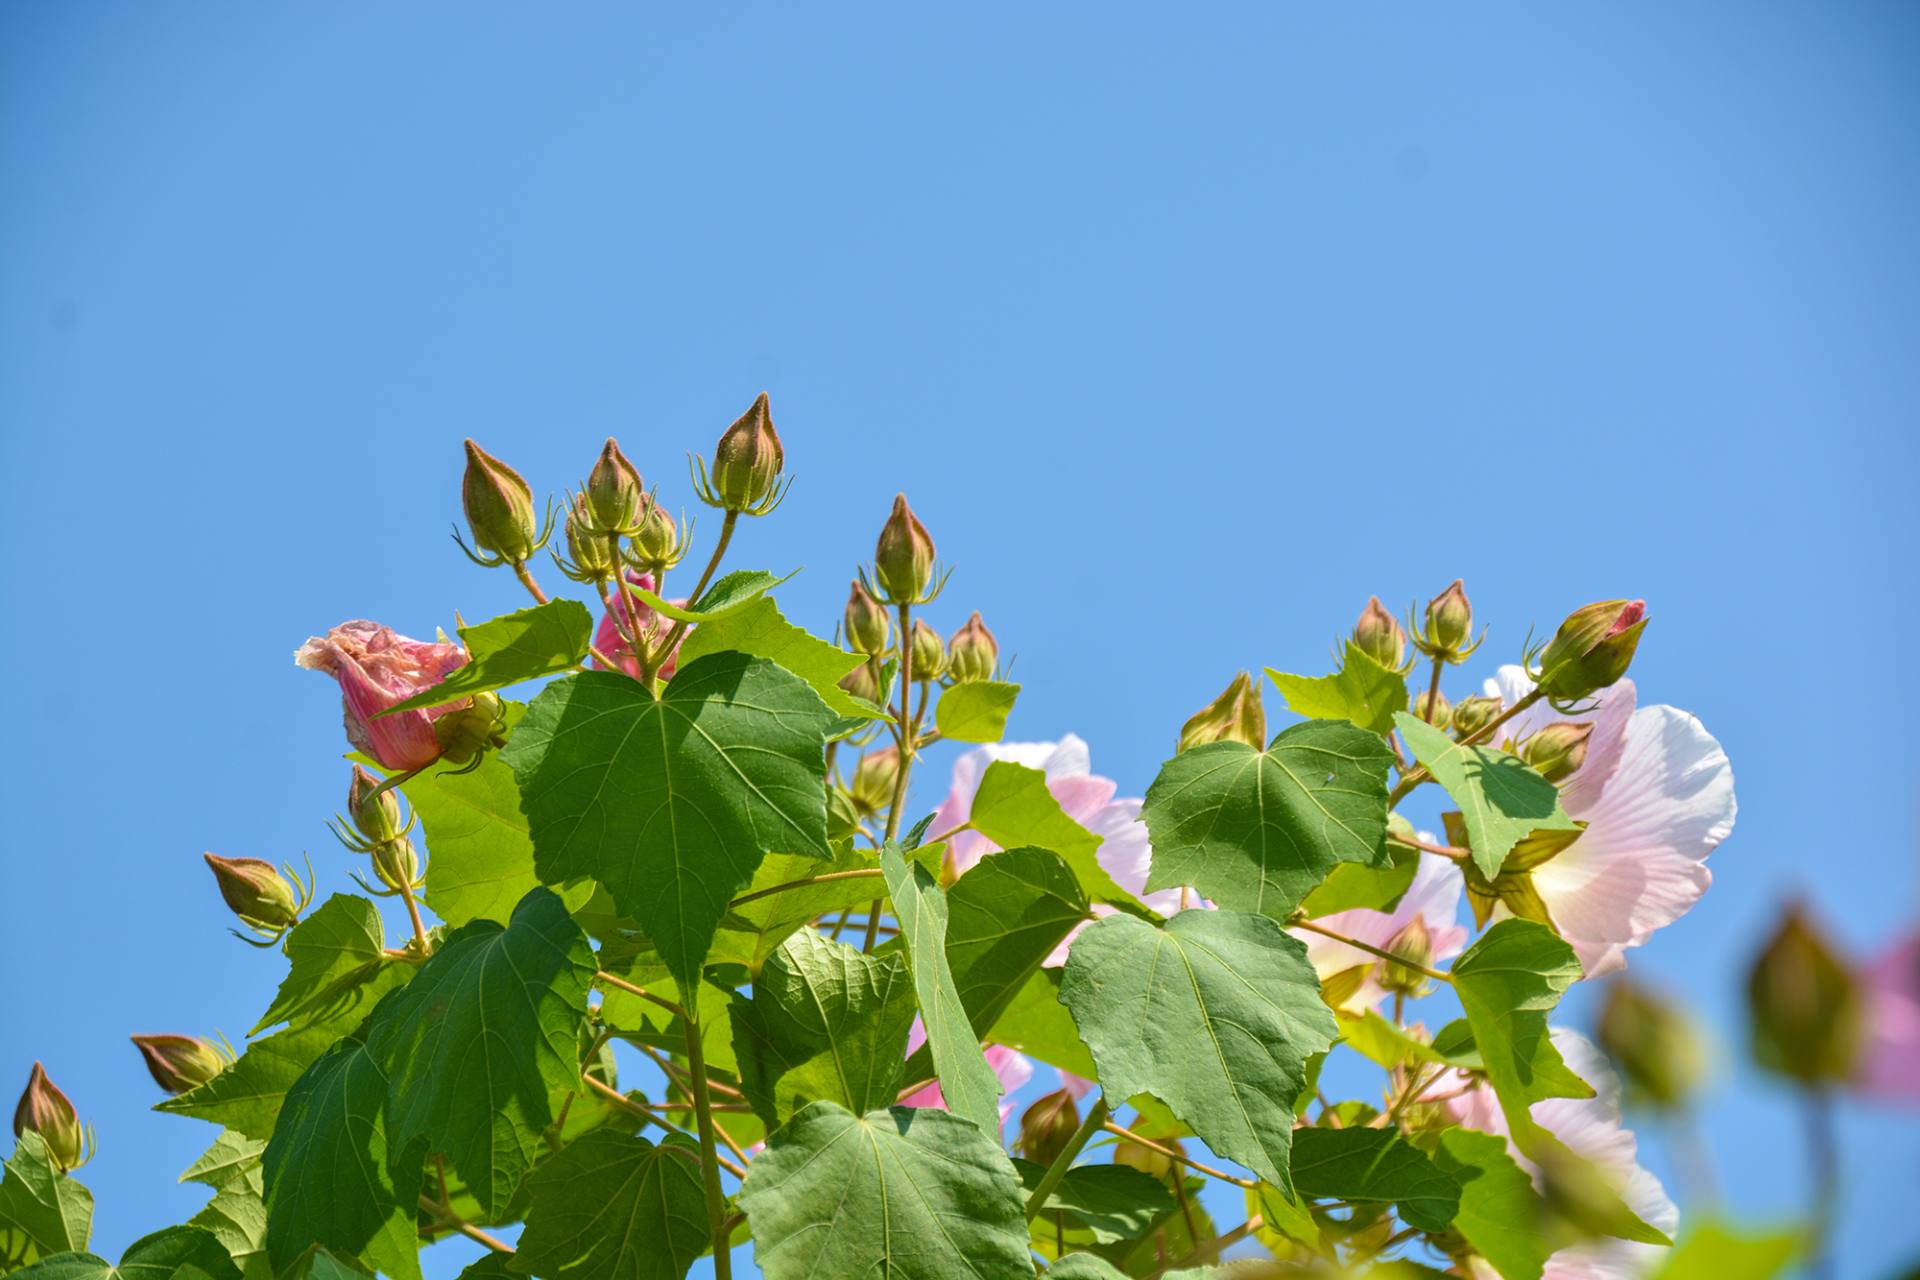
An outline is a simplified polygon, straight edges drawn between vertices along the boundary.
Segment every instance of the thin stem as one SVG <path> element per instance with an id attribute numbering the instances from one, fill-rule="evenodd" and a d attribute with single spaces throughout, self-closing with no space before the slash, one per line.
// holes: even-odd
<path id="1" fill-rule="evenodd" d="M 1390 842 L 1417 850 L 1435 854 L 1457 861 L 1468 861 L 1471 856 L 1470 851 L 1460 847 L 1435 843 L 1412 836 L 1403 835 L 1397 832 L 1389 831 L 1387 837 Z"/>
<path id="2" fill-rule="evenodd" d="M 1169 1147 L 1108 1120 L 1101 1126 L 1107 1131 L 1160 1154 L 1201 1174 L 1247 1189 L 1255 1189 L 1258 1185 L 1257 1181 L 1241 1178 L 1196 1161 Z"/>
<path id="3" fill-rule="evenodd" d="M 889 844 L 898 838 L 915 750 L 912 723 L 909 716 L 912 685 L 911 605 L 904 602 L 897 605 L 899 673 L 899 693 L 896 708 L 897 768 L 885 826 L 884 838 Z M 877 897 L 870 906 L 863 951 L 871 953 L 876 940 L 878 923 L 885 900 Z"/>
<path id="4" fill-rule="evenodd" d="M 1829 1280 L 1834 1273 L 1830 1247 L 1833 1222 L 1838 1202 L 1838 1148 L 1832 1095 L 1826 1088 L 1814 1088 L 1806 1094 L 1807 1141 L 1814 1184 L 1809 1239 L 1808 1273 L 1820 1280 Z"/>
<path id="5" fill-rule="evenodd" d="M 407 908 L 414 932 L 415 939 L 422 954 L 426 953 L 429 948 L 427 933 L 416 900 L 410 887 L 402 883 L 399 887 L 399 892 Z M 404 879 L 397 875 L 395 879 Z"/>
<path id="6" fill-rule="evenodd" d="M 694 589 L 687 598 L 687 607 L 691 609 L 697 606 L 727 550 L 740 513 L 729 509 L 724 516 L 722 527 L 713 552 Z M 683 635 L 688 624 L 677 620 L 667 634 L 666 642 L 660 647 L 661 656 L 672 653 Z"/>
<path id="7" fill-rule="evenodd" d="M 602 970 L 597 972 L 596 980 L 652 1003 L 684 1019 L 688 1017 L 685 1008 L 677 1002 L 656 995 L 615 975 Z"/>
<path id="8" fill-rule="evenodd" d="M 1421 1091 L 1436 1080 L 1447 1068 L 1442 1064 L 1429 1076 L 1425 1064 L 1416 1064 L 1399 1096 L 1395 1099 L 1384 1116 L 1377 1121 L 1375 1127 L 1386 1128 L 1393 1127 L 1406 1107 L 1420 1096 Z"/>
<path id="9" fill-rule="evenodd" d="M 524 560 L 513 564 L 515 575 L 523 586 L 538 604 L 545 604 L 549 602 L 549 598 L 533 577 Z"/>
<path id="10" fill-rule="evenodd" d="M 1038 1215 L 1047 1200 L 1057 1188 L 1089 1139 L 1107 1120 L 1109 1108 L 1103 1093 L 1091 1106 L 1086 1117 L 1048 1168 L 1026 1203 L 1025 1218 L 1030 1222 Z"/>
<path id="11" fill-rule="evenodd" d="M 1289 927 L 1303 929 L 1345 944 L 1421 974 L 1431 979 L 1451 985 L 1453 980 L 1449 974 L 1411 961 L 1386 950 L 1326 928 L 1312 921 L 1297 918 L 1289 921 Z"/>
<path id="12" fill-rule="evenodd" d="M 515 1248 L 460 1218 L 449 1206 L 435 1201 L 430 1197 L 423 1195 L 419 1197 L 420 1207 L 433 1214 L 437 1220 L 439 1226 L 453 1230 L 479 1243 L 496 1252 L 507 1254 L 515 1254 Z"/>
<path id="13" fill-rule="evenodd" d="M 716 1129 L 709 1096 L 706 1066 L 700 1029 L 696 1021 L 688 1019 L 686 1023 L 687 1057 L 703 1159 L 703 1173 L 713 1248 L 715 1280 L 731 1280 L 731 1258 L 726 1224 L 727 1214 L 724 1194 L 719 1179 L 719 1154 L 716 1148 Z M 729 527 L 733 518 L 729 512 Z"/>
<path id="14" fill-rule="evenodd" d="M 583 1074 L 582 1080 L 596 1093 L 609 1102 L 626 1110 L 638 1118 L 654 1125 L 669 1133 L 677 1133 L 690 1138 L 694 1136 L 682 1128 L 667 1121 L 658 1115 L 649 1107 L 632 1099 L 600 1081 Z M 725 1157 L 717 1157 L 718 1163 L 739 1178 L 745 1178 L 745 1169 Z"/>
<path id="15" fill-rule="evenodd" d="M 1490 737 L 1494 731 L 1518 714 L 1529 708 L 1546 695 L 1536 687 L 1476 732 L 1460 740 L 1458 745 L 1467 746 L 1479 743 Z M 1402 777 L 1389 796 L 1388 804 L 1390 809 L 1420 784 L 1430 779 L 1432 775 L 1423 765 Z"/>
<path id="16" fill-rule="evenodd" d="M 1423 719 L 1430 724 L 1434 723 L 1434 715 L 1437 708 L 1443 665 L 1441 657 L 1437 654 L 1432 659 L 1432 674 L 1428 694 L 1428 704 Z"/>
<path id="17" fill-rule="evenodd" d="M 1198 1247 L 1186 1256 L 1154 1273 L 1148 1280 L 1157 1280 L 1168 1273 L 1203 1264 L 1215 1258 L 1228 1247 L 1250 1236 L 1265 1224 L 1261 1214 L 1253 1214 L 1241 1225 Z"/>
<path id="18" fill-rule="evenodd" d="M 853 879 L 878 876 L 882 874 L 878 866 L 828 873 L 787 882 L 737 897 L 730 901 L 729 907 L 737 907 L 761 899 L 811 885 Z"/>

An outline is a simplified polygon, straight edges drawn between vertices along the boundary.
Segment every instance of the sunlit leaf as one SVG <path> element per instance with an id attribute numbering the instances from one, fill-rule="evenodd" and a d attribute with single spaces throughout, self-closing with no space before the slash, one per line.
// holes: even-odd
<path id="1" fill-rule="evenodd" d="M 1053 851 L 1065 861 L 1088 898 L 1152 920 L 1160 918 L 1133 894 L 1118 884 L 1096 859 L 1101 839 L 1068 816 L 1050 791 L 1043 771 L 1008 761 L 992 761 L 983 774 L 972 805 L 969 825 L 1003 848 L 1029 845 Z"/>
<path id="2" fill-rule="evenodd" d="M 1322 678 L 1286 674 L 1267 667 L 1266 674 L 1279 690 L 1291 711 L 1311 719 L 1343 720 L 1380 735 L 1393 728 L 1394 714 L 1409 706 L 1405 676 L 1384 666 L 1347 640 L 1339 672 Z"/>
<path id="3" fill-rule="evenodd" d="M 28 1130 L 20 1134 L 14 1152 L 5 1163 L 0 1182 L 0 1258 L 25 1263 L 53 1255 L 84 1250 L 90 1238 L 94 1201 L 86 1187 L 59 1168 L 38 1132 Z"/>
<path id="4" fill-rule="evenodd" d="M 1554 1249 L 1547 1231 L 1548 1218 L 1545 1203 L 1534 1189 L 1530 1176 L 1514 1162 L 1502 1137 L 1456 1127 L 1441 1134 L 1431 1153 L 1434 1164 L 1454 1180 L 1461 1191 L 1454 1227 L 1506 1280 L 1539 1280 L 1545 1261 Z"/>
<path id="5" fill-rule="evenodd" d="M 935 707 L 935 723 L 942 736 L 950 740 L 973 743 L 1000 742 L 1021 686 L 1017 684 L 994 681 L 974 681 L 955 685 L 942 692 Z"/>
<path id="6" fill-rule="evenodd" d="M 585 605 L 562 598 L 458 629 L 471 661 L 453 670 L 443 682 L 378 713 L 383 716 L 416 708 L 437 706 L 461 698 L 565 671 L 579 664 L 587 655 L 594 621 Z"/>
<path id="7" fill-rule="evenodd" d="M 1578 830 L 1574 821 L 1563 811 L 1555 785 L 1514 755 L 1481 746 L 1463 746 L 1437 728 L 1403 712 L 1395 720 L 1408 748 L 1462 809 L 1474 864 L 1489 879 L 1497 875 L 1511 848 L 1530 833 L 1539 830 Z"/>
<path id="8" fill-rule="evenodd" d="M 378 911 L 370 900 L 353 895 L 335 894 L 289 932 L 284 946 L 291 966 L 270 1007 L 254 1027 L 254 1033 L 285 1020 L 294 1029 L 331 1015 L 342 1003 L 352 999 L 356 990 L 374 980 L 382 966 L 393 962 L 385 954 L 384 932 Z"/>

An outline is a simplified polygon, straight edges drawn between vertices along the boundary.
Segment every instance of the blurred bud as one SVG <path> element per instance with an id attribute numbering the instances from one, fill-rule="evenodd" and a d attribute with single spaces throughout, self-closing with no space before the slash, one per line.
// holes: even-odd
<path id="1" fill-rule="evenodd" d="M 1561 702 L 1580 700 L 1617 682 L 1628 670 L 1646 623 L 1644 600 L 1614 600 L 1587 605 L 1567 617 L 1540 654 L 1539 689 Z"/>
<path id="2" fill-rule="evenodd" d="M 1759 1065 L 1811 1087 L 1840 1082 L 1851 1074 L 1862 1038 L 1863 1000 L 1853 974 L 1799 904 L 1789 905 L 1778 928 L 1758 957 L 1747 982 L 1753 1054 Z"/>
<path id="3" fill-rule="evenodd" d="M 1387 991 L 1411 997 L 1423 996 L 1430 988 L 1430 981 L 1414 966 L 1427 967 L 1432 957 L 1431 934 L 1423 916 L 1415 915 L 1389 940 L 1384 948 L 1405 963 L 1382 961 L 1378 967 L 1377 981 Z"/>
<path id="4" fill-rule="evenodd" d="M 875 558 L 875 578 L 885 598 L 892 603 L 921 603 L 927 599 L 932 580 L 935 546 L 925 527 L 912 512 L 903 494 L 898 494 L 889 517 L 877 540 Z"/>
<path id="5" fill-rule="evenodd" d="M 1016 1148 L 1023 1157 L 1044 1167 L 1051 1166 L 1064 1150 L 1078 1130 L 1081 1120 L 1075 1100 L 1067 1090 L 1062 1089 L 1039 1098 L 1022 1114 Z"/>
<path id="6" fill-rule="evenodd" d="M 271 862 L 255 858 L 223 858 L 208 852 L 203 857 L 214 874 L 221 894 L 227 905 L 243 922 L 265 930 L 283 930 L 296 922 L 300 904 L 298 894 Z"/>
<path id="7" fill-rule="evenodd" d="M 1597 1042 L 1618 1066 L 1632 1096 L 1661 1108 L 1683 1105 L 1704 1076 L 1706 1064 L 1705 1046 L 1691 1019 L 1680 1008 L 1624 977 L 1612 980 L 1596 1029 Z"/>
<path id="8" fill-rule="evenodd" d="M 776 488 L 784 465 L 783 447 L 771 420 L 767 393 L 762 392 L 748 409 L 723 434 L 716 448 L 710 473 L 712 504 L 730 512 L 760 515 L 770 511 L 777 502 Z"/>
<path id="9" fill-rule="evenodd" d="M 1165 1182 L 1175 1171 L 1177 1162 L 1162 1152 L 1128 1139 L 1121 1139 L 1113 1149 L 1113 1163 L 1130 1167 Z M 1184 1156 L 1184 1146 L 1176 1139 L 1157 1140 L 1159 1145 Z"/>
<path id="10" fill-rule="evenodd" d="M 1464 660 L 1477 646 L 1469 644 L 1472 626 L 1472 610 L 1461 580 L 1457 578 L 1447 589 L 1427 604 L 1421 633 L 1416 639 L 1416 644 L 1426 655 L 1456 664 Z"/>
<path id="11" fill-rule="evenodd" d="M 1402 665 L 1405 649 L 1405 635 L 1397 619 L 1382 605 L 1377 596 L 1372 596 L 1353 629 L 1352 638 L 1356 646 L 1385 668 L 1398 670 Z"/>
<path id="12" fill-rule="evenodd" d="M 1488 696 L 1471 696 L 1452 706 L 1451 713 L 1451 725 L 1462 738 L 1469 738 L 1486 727 L 1503 710 L 1500 698 Z"/>
<path id="13" fill-rule="evenodd" d="M 1241 671 L 1213 701 L 1189 718 L 1181 728 L 1177 745 L 1177 753 L 1214 742 L 1238 742 L 1258 750 L 1264 748 L 1266 741 L 1266 724 L 1260 690 L 1247 672 Z"/>
<path id="14" fill-rule="evenodd" d="M 564 528 L 569 560 L 559 566 L 570 579 L 583 583 L 612 581 L 617 570 L 614 550 L 606 534 L 597 529 L 583 496 L 576 496 L 569 509 Z"/>
<path id="15" fill-rule="evenodd" d="M 1446 729 L 1452 720 L 1453 708 L 1444 694 L 1433 691 L 1421 691 L 1415 698 L 1413 706 L 1414 715 L 1437 728 Z"/>
<path id="16" fill-rule="evenodd" d="M 348 814 L 355 827 L 366 840 L 375 843 L 390 839 L 399 834 L 403 828 L 399 798 L 395 788 L 379 789 L 381 782 L 357 763 L 353 769 L 347 801 Z"/>
<path id="17" fill-rule="evenodd" d="M 890 745 L 863 753 L 855 771 L 850 789 L 855 808 L 866 815 L 884 810 L 891 801 L 899 768 L 898 749 Z"/>
<path id="18" fill-rule="evenodd" d="M 874 598 L 863 582 L 856 579 L 851 585 L 850 595 L 844 610 L 844 630 L 849 646 L 853 651 L 870 655 L 884 653 L 888 648 L 890 636 L 890 623 L 887 609 Z"/>
<path id="19" fill-rule="evenodd" d="M 417 854 L 412 842 L 403 835 L 377 844 L 371 851 L 371 861 L 376 876 L 385 887 L 396 892 L 403 889 L 410 890 L 417 887 L 419 877 Z"/>
<path id="20" fill-rule="evenodd" d="M 993 679 L 998 667 L 998 648 L 996 639 L 984 623 L 980 612 L 976 610 L 948 641 L 947 674 L 954 683 L 967 683 Z"/>
<path id="21" fill-rule="evenodd" d="M 1560 781 L 1575 772 L 1584 762 L 1594 727 L 1591 722 L 1560 721 L 1549 724 L 1525 740 L 1521 746 L 1521 754 L 1525 760 L 1550 781 Z"/>
<path id="22" fill-rule="evenodd" d="M 468 706 L 448 713 L 433 722 L 433 728 L 445 759 L 454 764 L 468 763 L 488 749 L 503 746 L 505 742 L 503 706 L 497 694 L 484 692 L 472 695 Z"/>
<path id="23" fill-rule="evenodd" d="M 31 1070 L 28 1083 L 17 1104 L 13 1120 L 13 1132 L 17 1138 L 30 1130 L 41 1137 L 54 1161 L 64 1170 L 70 1171 L 79 1167 L 87 1158 L 88 1138 L 69 1099 L 48 1077 L 41 1063 L 36 1061 Z"/>
<path id="24" fill-rule="evenodd" d="M 517 471 L 483 451 L 472 439 L 465 441 L 467 464 L 462 489 L 463 505 L 476 547 L 507 563 L 518 564 L 528 560 L 541 543 L 531 489 Z"/>
<path id="25" fill-rule="evenodd" d="M 615 535 L 630 536 L 638 530 L 642 508 L 646 498 L 644 484 L 637 470 L 621 451 L 615 439 L 609 436 L 580 496 L 585 500 L 578 505 L 589 530 L 602 536 Z"/>
<path id="26" fill-rule="evenodd" d="M 946 647 L 939 635 L 925 620 L 916 618 L 912 627 L 910 652 L 911 676 L 916 681 L 931 681 L 939 679 L 946 672 L 947 662 Z"/>
<path id="27" fill-rule="evenodd" d="M 829 782 L 827 786 L 827 833 L 830 840 L 843 839 L 853 835 L 858 829 L 860 818 L 851 796 L 845 788 Z"/>
<path id="28" fill-rule="evenodd" d="M 883 696 L 879 684 L 877 663 L 870 661 L 862 663 L 838 681 L 838 685 L 842 690 L 877 706 L 884 706 Z"/>
<path id="29" fill-rule="evenodd" d="M 212 1079 L 226 1067 L 226 1060 L 214 1045 L 202 1039 L 176 1034 L 132 1035 L 131 1040 L 139 1050 L 152 1077 L 163 1090 L 172 1095 L 188 1092 Z"/>
<path id="30" fill-rule="evenodd" d="M 637 532 L 631 536 L 636 559 L 647 569 L 663 571 L 674 566 L 687 553 L 687 544 L 682 541 L 678 527 L 673 517 L 655 498 L 649 497 L 644 502 Z"/>

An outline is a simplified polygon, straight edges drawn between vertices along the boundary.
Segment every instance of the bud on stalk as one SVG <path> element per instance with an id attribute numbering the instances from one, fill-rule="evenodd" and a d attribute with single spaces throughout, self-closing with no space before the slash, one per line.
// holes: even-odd
<path id="1" fill-rule="evenodd" d="M 472 439 L 465 441 L 467 465 L 462 487 L 463 504 L 475 546 L 494 559 L 480 561 L 489 565 L 525 563 L 545 540 L 539 533 L 531 489 L 517 471 L 481 449 Z"/>
<path id="2" fill-rule="evenodd" d="M 1777 930 L 1759 955 L 1748 980 L 1748 995 L 1753 1054 L 1759 1065 L 1810 1087 L 1842 1082 L 1851 1075 L 1864 1034 L 1863 997 L 1853 974 L 1800 905 L 1789 906 Z"/>
<path id="3" fill-rule="evenodd" d="M 780 497 L 778 484 L 784 465 L 784 450 L 771 420 L 767 393 L 761 392 L 749 409 L 726 430 L 718 443 L 701 497 L 711 505 L 736 514 L 765 515 L 777 505 Z"/>
<path id="4" fill-rule="evenodd" d="M 564 525 L 564 532 L 568 550 L 568 560 L 559 563 L 560 570 L 571 580 L 582 583 L 609 582 L 614 578 L 616 571 L 616 557 L 608 536 L 596 529 L 584 496 L 576 496 L 570 506 Z"/>
<path id="5" fill-rule="evenodd" d="M 1469 738 L 1483 729 L 1499 715 L 1503 708 L 1500 698 L 1488 696 L 1473 696 L 1464 699 L 1451 707 L 1451 725 L 1462 739 Z"/>
<path id="6" fill-rule="evenodd" d="M 1452 722 L 1453 708 L 1444 694 L 1431 691 L 1421 691 L 1415 698 L 1413 706 L 1414 713 L 1417 717 L 1438 728 L 1445 729 Z"/>
<path id="7" fill-rule="evenodd" d="M 215 1046 L 204 1040 L 177 1034 L 133 1035 L 131 1040 L 139 1050 L 152 1077 L 161 1088 L 171 1095 L 185 1093 L 211 1080 L 225 1068 L 227 1061 Z"/>
<path id="8" fill-rule="evenodd" d="M 897 494 L 891 513 L 877 540 L 875 556 L 875 578 L 885 600 L 895 604 L 918 604 L 928 601 L 935 557 L 935 545 L 926 529 L 911 510 L 903 494 Z"/>
<path id="9" fill-rule="evenodd" d="M 838 681 L 838 685 L 842 690 L 877 706 L 885 705 L 879 682 L 878 663 L 871 661 L 862 663 Z"/>
<path id="10" fill-rule="evenodd" d="M 887 609 L 874 598 L 863 582 L 856 579 L 851 585 L 850 595 L 844 611 L 844 632 L 849 646 L 853 651 L 870 655 L 886 653 L 890 638 L 890 622 Z"/>
<path id="11" fill-rule="evenodd" d="M 1548 780 L 1557 782 L 1571 775 L 1584 763 L 1594 726 L 1589 722 L 1560 721 L 1549 724 L 1521 743 L 1521 756 Z"/>
<path id="12" fill-rule="evenodd" d="M 1028 1107 L 1021 1117 L 1017 1145 L 1021 1155 L 1026 1159 L 1045 1167 L 1052 1165 L 1078 1131 L 1081 1119 L 1074 1097 L 1065 1088 L 1043 1096 Z"/>
<path id="13" fill-rule="evenodd" d="M 956 684 L 991 680 L 998 670 L 998 648 L 996 639 L 985 625 L 980 612 L 976 610 L 948 641 L 948 677 Z"/>
<path id="14" fill-rule="evenodd" d="M 891 801 L 899 769 L 898 749 L 890 745 L 864 753 L 855 770 L 850 789 L 854 805 L 859 812 L 869 815 L 883 811 Z"/>
<path id="15" fill-rule="evenodd" d="M 395 788 L 380 789 L 380 781 L 357 763 L 353 769 L 347 801 L 348 815 L 361 836 L 371 843 L 378 843 L 395 838 L 404 831 L 399 799 Z"/>
<path id="16" fill-rule="evenodd" d="M 637 470 L 621 451 L 615 439 L 609 436 L 575 506 L 587 530 L 601 536 L 630 536 L 637 532 L 646 496 L 644 484 Z"/>
<path id="17" fill-rule="evenodd" d="M 1372 596 L 1352 631 L 1352 639 L 1356 646 L 1386 669 L 1397 670 L 1402 666 L 1405 650 L 1404 632 L 1392 613 L 1384 608 L 1377 596 Z"/>
<path id="18" fill-rule="evenodd" d="M 433 722 L 433 729 L 445 759 L 455 765 L 469 763 L 486 750 L 503 746 L 506 741 L 503 704 L 496 694 L 483 692 L 472 695 L 468 706 L 441 716 Z"/>
<path id="19" fill-rule="evenodd" d="M 1456 579 L 1447 589 L 1428 603 L 1421 631 L 1415 638 L 1415 644 L 1425 655 L 1456 665 L 1464 661 L 1479 645 L 1469 643 L 1472 626 L 1472 610 L 1461 579 Z"/>
<path id="20" fill-rule="evenodd" d="M 1384 948 L 1404 963 L 1383 960 L 1378 967 L 1377 980 L 1382 988 L 1390 992 L 1416 998 L 1425 994 L 1430 988 L 1430 981 L 1415 966 L 1423 968 L 1429 965 L 1432 955 L 1431 933 L 1422 915 L 1414 915 L 1388 942 Z"/>
<path id="21" fill-rule="evenodd" d="M 222 897 L 231 910 L 245 923 L 263 931 L 283 931 L 296 923 L 301 905 L 300 897 L 272 863 L 258 858 L 223 858 L 208 852 L 203 857 L 215 876 Z"/>
<path id="22" fill-rule="evenodd" d="M 1699 1084 L 1705 1072 L 1706 1054 L 1700 1035 L 1687 1015 L 1678 1007 L 1626 978 L 1615 978 L 1611 984 L 1595 1030 L 1598 1043 L 1619 1068 L 1633 1094 L 1653 1105 L 1665 1108 L 1683 1105 Z"/>
<path id="23" fill-rule="evenodd" d="M 675 520 L 655 498 L 650 496 L 645 501 L 638 531 L 632 536 L 634 558 L 646 571 L 662 573 L 678 564 L 689 548 L 689 543 L 682 540 Z"/>
<path id="24" fill-rule="evenodd" d="M 827 833 L 830 840 L 844 839 L 855 834 L 859 828 L 860 816 L 848 791 L 835 783 L 829 782 L 826 787 L 827 803 Z"/>
<path id="25" fill-rule="evenodd" d="M 48 1077 L 41 1063 L 36 1061 L 31 1070 L 28 1083 L 17 1104 L 13 1120 L 13 1133 L 18 1137 L 29 1131 L 37 1133 L 45 1144 L 52 1159 L 62 1170 L 71 1171 L 85 1163 L 90 1154 L 90 1136 L 81 1124 L 71 1100 Z"/>
<path id="26" fill-rule="evenodd" d="M 1587 605 L 1568 616 L 1539 655 L 1538 687 L 1557 702 L 1577 701 L 1617 682 L 1628 670 L 1646 623 L 1644 600 L 1613 600 Z"/>
<path id="27" fill-rule="evenodd" d="M 1221 694 L 1186 721 L 1179 732 L 1176 754 L 1195 747 L 1221 741 L 1239 742 L 1260 751 L 1266 744 L 1266 724 L 1260 690 L 1246 671 L 1241 671 Z"/>
<path id="28" fill-rule="evenodd" d="M 912 679 L 929 682 L 939 679 L 945 672 L 947 661 L 946 647 L 938 634 L 924 619 L 915 619 L 911 633 L 910 658 Z"/>
<path id="29" fill-rule="evenodd" d="M 403 835 L 375 845 L 371 852 L 371 860 L 376 877 L 386 888 L 395 892 L 410 891 L 417 887 L 419 879 L 417 853 L 411 841 Z"/>

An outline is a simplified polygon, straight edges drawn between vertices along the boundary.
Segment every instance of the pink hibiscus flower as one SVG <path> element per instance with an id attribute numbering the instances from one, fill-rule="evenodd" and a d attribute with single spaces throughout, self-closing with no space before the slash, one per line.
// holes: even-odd
<path id="1" fill-rule="evenodd" d="M 1027 1083 L 1032 1075 L 1032 1063 L 1025 1055 L 1001 1045 L 989 1045 L 984 1048 L 984 1056 L 1006 1095 L 1010 1095 Z M 938 1082 L 921 1088 L 901 1099 L 898 1104 L 907 1107 L 949 1109 Z M 907 1046 L 907 1056 L 911 1057 L 927 1040 L 922 1021 L 917 1016 L 912 1025 Z M 1015 1105 L 1009 1097 L 1003 1096 L 999 1109 L 1003 1126 Z"/>
<path id="2" fill-rule="evenodd" d="M 354 747 L 390 770 L 417 769 L 431 763 L 443 753 L 432 722 L 463 704 L 466 700 L 375 718 L 382 711 L 443 682 L 449 674 L 469 660 L 464 648 L 443 638 L 435 642 L 417 641 L 373 621 L 355 620 L 336 625 L 323 637 L 311 637 L 294 654 L 296 665 L 334 676 L 341 690 L 345 733 Z"/>
<path id="3" fill-rule="evenodd" d="M 1867 998 L 1865 1034 L 1855 1071 L 1857 1087 L 1866 1093 L 1902 1101 L 1920 1102 L 1920 933 L 1900 940 L 1874 960 L 1861 975 Z"/>
<path id="4" fill-rule="evenodd" d="M 1392 912 L 1358 908 L 1317 918 L 1316 923 L 1350 938 L 1384 948 L 1410 921 L 1421 918 L 1431 936 L 1432 964 L 1450 959 L 1464 948 L 1470 931 L 1457 923 L 1457 910 L 1464 886 L 1458 867 L 1447 857 L 1422 852 L 1414 878 Z M 1367 973 L 1359 988 L 1340 1003 L 1342 1011 L 1358 1014 L 1378 1007 L 1388 994 L 1377 980 L 1380 961 L 1372 954 L 1314 932 L 1293 929 L 1293 935 L 1303 942 L 1322 982 L 1348 969 L 1365 966 Z"/>

